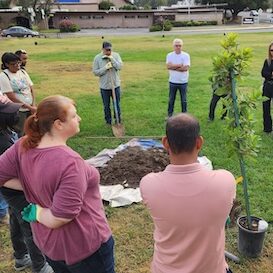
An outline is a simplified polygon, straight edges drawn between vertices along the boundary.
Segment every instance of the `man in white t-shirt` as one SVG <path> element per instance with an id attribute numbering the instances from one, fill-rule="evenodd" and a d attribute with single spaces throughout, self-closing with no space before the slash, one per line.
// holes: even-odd
<path id="1" fill-rule="evenodd" d="M 183 45 L 183 41 L 180 39 L 174 39 L 173 44 L 174 51 L 167 54 L 166 60 L 167 68 L 169 71 L 169 92 L 168 115 L 169 117 L 173 115 L 174 105 L 176 97 L 177 89 L 180 93 L 181 102 L 181 106 L 182 112 L 187 112 L 187 88 L 189 76 L 190 60 L 190 55 L 182 50 Z"/>

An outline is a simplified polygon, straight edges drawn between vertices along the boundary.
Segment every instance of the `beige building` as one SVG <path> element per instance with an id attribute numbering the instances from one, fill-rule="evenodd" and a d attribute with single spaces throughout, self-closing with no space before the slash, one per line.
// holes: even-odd
<path id="1" fill-rule="evenodd" d="M 66 18 L 70 20 L 74 23 L 79 25 L 82 28 L 147 28 L 153 24 L 153 20 L 154 12 L 152 11 L 105 11 L 83 12 L 69 12 L 57 11 L 52 19 L 54 28 L 58 28 L 60 21 Z"/>
<path id="2" fill-rule="evenodd" d="M 98 6 L 101 0 L 58 0 L 61 1 L 67 1 L 61 3 L 52 10 L 52 14 L 47 23 L 47 18 L 39 21 L 39 27 L 43 29 L 48 27 L 53 28 L 59 28 L 59 23 L 64 19 L 69 19 L 83 29 L 86 28 L 149 28 L 153 24 L 159 20 L 166 19 L 173 21 L 217 21 L 218 24 L 222 24 L 223 14 L 223 10 L 215 7 L 207 6 L 202 6 L 171 8 L 166 8 L 162 10 L 98 10 Z M 20 12 L 9 9 L 10 10 L 0 10 L 0 28 L 5 28 L 11 25 L 20 25 L 28 27 L 30 26 L 29 18 L 20 15 Z M 132 3 L 127 0 L 112 0 L 116 8 Z"/>
<path id="3" fill-rule="evenodd" d="M 217 21 L 217 24 L 222 24 L 223 14 L 222 10 L 214 10 L 205 9 L 201 10 L 194 10 L 190 13 L 185 10 L 178 10 L 180 11 L 172 10 L 157 11 L 155 10 L 142 10 L 126 11 L 122 10 L 116 11 L 62 11 L 60 10 L 55 12 L 50 23 L 51 27 L 58 28 L 61 20 L 66 19 L 70 19 L 74 23 L 80 26 L 81 29 L 88 28 L 149 28 L 153 23 L 157 22 L 160 18 L 167 19 L 173 21 Z"/>
<path id="4" fill-rule="evenodd" d="M 8 9 L 0 9 L 0 29 L 3 29 L 8 27 L 12 25 L 20 25 L 28 27 L 30 26 L 29 21 L 29 19 L 19 13 L 17 12 L 19 11 Z"/>
<path id="5" fill-rule="evenodd" d="M 59 0 L 57 4 L 52 7 L 54 11 L 60 10 L 65 11 L 98 11 L 99 9 L 99 3 L 103 0 Z M 132 5 L 132 3 L 128 0 L 110 0 L 118 10 L 120 8 L 126 5 Z"/>

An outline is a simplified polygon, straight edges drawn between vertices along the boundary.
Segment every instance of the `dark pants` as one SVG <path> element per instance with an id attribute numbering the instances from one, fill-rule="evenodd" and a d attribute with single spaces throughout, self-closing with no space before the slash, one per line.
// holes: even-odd
<path id="1" fill-rule="evenodd" d="M 218 101 L 222 98 L 226 97 L 226 95 L 219 96 L 213 93 L 213 94 L 210 104 L 209 114 L 209 118 L 210 120 L 214 120 L 215 115 L 215 111 Z M 226 107 L 223 103 L 223 113 L 221 119 L 224 119 L 227 114 Z"/>
<path id="2" fill-rule="evenodd" d="M 106 123 L 111 124 L 112 122 L 112 117 L 111 115 L 110 102 L 112 96 L 112 102 L 113 100 L 112 93 L 112 90 L 110 89 L 101 89 L 101 96 L 103 101 L 104 109 L 104 115 Z M 120 123 L 121 121 L 121 117 L 120 119 L 121 114 L 120 105 L 120 87 L 116 87 L 115 90 L 116 102 L 116 106 L 118 115 L 118 119 L 117 121 L 116 116 L 115 109 L 114 112 L 114 117 L 116 121 L 116 123 Z M 114 101 L 113 104 L 113 110 L 115 106 L 114 105 Z"/>
<path id="3" fill-rule="evenodd" d="M 177 90 L 179 90 L 180 93 L 181 107 L 182 112 L 187 112 L 187 83 L 182 84 L 178 84 L 169 82 L 169 94 L 168 111 L 168 115 L 169 117 L 173 115 L 174 106 L 176 97 Z"/>
<path id="4" fill-rule="evenodd" d="M 85 259 L 77 263 L 72 265 L 68 265 L 63 261 L 53 261 L 47 257 L 48 262 L 56 273 L 115 273 L 114 264 L 114 256 L 113 252 L 114 246 L 114 241 L 112 235 L 107 242 L 102 244 L 100 248 L 93 254 Z"/>
<path id="5" fill-rule="evenodd" d="M 5 193 L 5 188 L 2 192 L 4 197 L 9 205 L 10 219 L 10 229 L 11 241 L 13 246 L 14 252 L 14 256 L 17 260 L 23 258 L 25 254 L 29 253 L 32 261 L 32 267 L 34 272 L 39 272 L 44 265 L 46 261 L 44 256 L 37 247 L 34 242 L 33 239 L 31 228 L 29 223 L 24 221 L 21 216 L 21 210 L 29 204 L 26 200 L 24 194 L 21 192 L 16 191 L 17 193 L 13 195 Z"/>
<path id="6" fill-rule="evenodd" d="M 271 98 L 267 98 L 269 99 L 263 102 L 263 118 L 264 132 L 271 132 L 272 130 L 272 126 L 271 109 Z"/>
<path id="7" fill-rule="evenodd" d="M 24 134 L 24 125 L 26 120 L 31 114 L 31 112 L 29 111 L 25 111 L 23 112 L 19 111 L 19 119 L 18 123 L 14 126 L 14 128 L 17 133 L 19 137 L 19 138 L 23 136 Z"/>

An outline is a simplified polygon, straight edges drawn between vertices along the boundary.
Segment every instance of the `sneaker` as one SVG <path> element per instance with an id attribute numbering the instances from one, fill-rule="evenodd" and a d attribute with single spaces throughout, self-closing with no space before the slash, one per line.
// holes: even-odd
<path id="1" fill-rule="evenodd" d="M 19 259 L 15 259 L 15 264 L 14 269 L 17 271 L 21 271 L 31 266 L 32 264 L 31 258 L 30 258 L 29 254 L 25 254 L 25 256 L 23 258 Z"/>
<path id="2" fill-rule="evenodd" d="M 39 273 L 54 273 L 54 272 L 51 266 L 46 262 L 45 264 L 40 271 L 36 272 Z"/>

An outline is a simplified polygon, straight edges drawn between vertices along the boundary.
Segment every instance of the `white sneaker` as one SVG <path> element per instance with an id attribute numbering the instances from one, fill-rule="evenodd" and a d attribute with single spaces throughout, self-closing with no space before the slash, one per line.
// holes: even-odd
<path id="1" fill-rule="evenodd" d="M 19 259 L 15 259 L 15 263 L 14 268 L 16 271 L 21 271 L 29 267 L 31 267 L 32 263 L 31 259 L 29 255 L 30 254 L 25 254 L 25 256 L 24 257 Z"/>
<path id="2" fill-rule="evenodd" d="M 40 271 L 36 272 L 39 273 L 54 273 L 54 271 L 50 265 L 46 262 L 45 264 Z"/>

